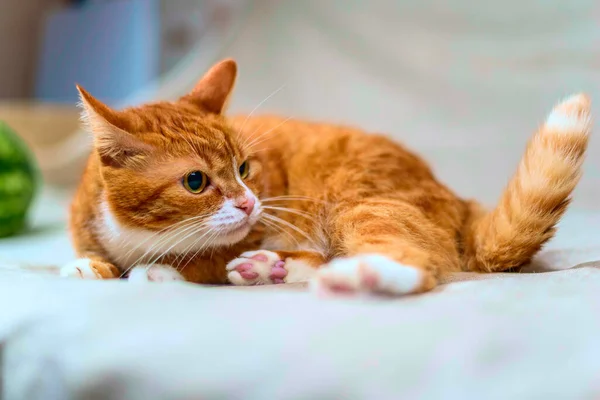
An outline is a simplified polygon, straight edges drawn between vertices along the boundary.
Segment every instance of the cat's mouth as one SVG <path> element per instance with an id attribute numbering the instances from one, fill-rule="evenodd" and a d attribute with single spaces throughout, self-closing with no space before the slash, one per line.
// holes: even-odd
<path id="1" fill-rule="evenodd" d="M 215 227 L 218 232 L 217 236 L 214 243 L 231 245 L 244 239 L 250 232 L 255 223 L 257 222 L 260 217 L 260 210 L 256 208 L 252 214 L 240 220 L 234 222 L 230 220 L 229 221 L 225 220 L 218 224 L 215 224 Z"/>

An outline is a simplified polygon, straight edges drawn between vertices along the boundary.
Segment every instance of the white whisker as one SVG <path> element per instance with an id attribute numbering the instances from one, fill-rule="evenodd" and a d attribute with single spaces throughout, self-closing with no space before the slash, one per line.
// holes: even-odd
<path id="1" fill-rule="evenodd" d="M 273 147 L 265 147 L 267 148 L 253 149 L 250 151 L 249 152 L 250 155 L 257 154 L 262 152 L 266 152 L 273 149 Z"/>
<path id="2" fill-rule="evenodd" d="M 280 123 L 279 124 L 263 133 L 254 139 L 249 143 L 248 144 L 244 144 L 244 147 L 250 148 L 251 150 L 252 146 L 262 143 L 269 138 L 264 138 L 263 140 L 259 141 L 258 140 L 268 134 L 274 131 L 285 123 L 289 121 L 292 117 L 288 117 Z"/>
<path id="3" fill-rule="evenodd" d="M 202 220 L 197 221 L 200 217 L 205 218 L 205 216 L 198 216 L 198 218 L 194 217 L 185 220 L 187 223 L 174 229 L 170 232 L 165 233 L 163 237 L 160 238 L 154 243 L 140 256 L 132 263 L 129 266 L 120 276 L 124 276 L 129 270 L 137 265 L 145 258 L 154 258 L 161 246 L 167 243 L 188 231 L 202 228 L 206 222 Z M 166 251 L 168 251 L 182 241 L 180 239 Z M 147 264 L 151 265 L 159 259 L 160 257 Z M 163 251 L 161 257 L 167 254 Z"/>
<path id="4" fill-rule="evenodd" d="M 179 270 L 179 267 L 188 254 L 192 251 L 191 249 L 195 248 L 201 240 L 209 234 L 213 232 L 213 229 L 209 229 L 189 245 L 179 254 L 178 255 L 173 262 L 174 264 L 177 260 L 177 265 L 176 269 Z M 206 243 L 201 247 L 201 248 L 206 245 Z"/>
<path id="5" fill-rule="evenodd" d="M 297 195 L 282 195 L 284 196 L 279 196 L 267 198 L 260 199 L 262 203 L 266 202 L 285 201 L 310 201 L 323 203 L 327 203 L 326 201 L 309 197 L 305 196 Z"/>
<path id="6" fill-rule="evenodd" d="M 249 119 L 260 106 L 261 106 L 272 97 L 282 90 L 286 85 L 286 83 L 285 83 L 277 89 L 259 103 L 248 115 L 245 119 L 241 127 L 238 132 L 238 136 L 241 134 L 245 126 Z M 244 145 L 241 146 L 244 147 Z"/>
<path id="7" fill-rule="evenodd" d="M 267 219 L 262 219 L 259 221 L 272 229 L 274 229 L 277 233 L 281 234 L 285 234 L 291 238 L 296 244 L 297 247 L 301 247 L 299 241 L 295 238 L 293 234 L 278 225 L 274 222 Z"/>
<path id="8" fill-rule="evenodd" d="M 207 248 L 209 247 L 213 239 L 217 237 L 220 232 L 222 232 L 222 229 L 217 229 L 215 230 L 210 230 L 204 235 L 202 237 L 206 236 L 206 234 L 213 232 L 214 232 L 202 246 L 194 252 L 194 253 L 188 260 L 181 268 L 182 269 L 177 268 L 180 273 L 193 259 L 195 259 L 198 254 L 202 251 L 202 252 Z"/>
<path id="9" fill-rule="evenodd" d="M 152 258 L 159 250 L 161 246 L 169 242 L 174 239 L 179 235 L 181 235 L 186 232 L 195 227 L 197 223 L 193 222 L 180 227 L 179 227 L 171 232 L 166 233 L 151 245 L 133 264 L 137 264 L 145 258 Z"/>
<path id="10" fill-rule="evenodd" d="M 140 242 L 135 246 L 128 251 L 125 255 L 119 257 L 119 260 L 126 261 L 130 255 L 144 244 L 158 235 L 172 230 L 175 231 L 179 229 L 189 225 L 199 219 L 204 218 L 208 215 L 199 215 L 201 216 L 196 216 L 185 219 L 167 227 L 157 231 L 145 239 Z"/>
<path id="11" fill-rule="evenodd" d="M 288 235 L 298 243 L 293 235 L 292 235 L 287 231 L 275 223 L 267 219 L 261 219 L 259 222 L 263 224 L 267 227 L 272 229 L 276 232 L 280 234 L 284 233 Z"/>
<path id="12" fill-rule="evenodd" d="M 269 219 L 274 222 L 277 222 L 286 226 L 292 229 L 300 234 L 310 242 L 314 244 L 315 244 L 311 237 L 305 232 L 301 229 L 287 221 L 267 213 L 262 213 L 265 218 Z"/>
<path id="13" fill-rule="evenodd" d="M 257 132 L 264 126 L 265 122 L 263 121 L 249 136 L 248 134 L 247 140 L 252 139 Z"/>
<path id="14" fill-rule="evenodd" d="M 265 209 L 287 212 L 305 217 L 313 221 L 313 217 L 308 213 L 303 211 L 283 207 L 267 206 L 263 205 L 262 207 Z"/>
<path id="15" fill-rule="evenodd" d="M 174 243 L 168 248 L 158 255 L 153 258 L 151 262 L 148 263 L 151 265 L 155 263 L 164 256 L 168 254 L 175 247 L 180 243 L 181 243 L 190 237 L 198 233 L 203 229 L 206 228 L 206 224 L 198 224 L 200 225 L 195 225 L 195 229 L 194 229 L 189 233 L 185 236 Z"/>

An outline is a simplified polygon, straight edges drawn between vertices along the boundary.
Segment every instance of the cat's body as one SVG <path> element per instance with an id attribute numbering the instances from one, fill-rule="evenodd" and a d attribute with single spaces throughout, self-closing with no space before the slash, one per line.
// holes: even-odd
<path id="1" fill-rule="evenodd" d="M 112 111 L 82 91 L 83 100 L 97 143 L 73 205 L 71 229 L 80 260 L 64 268 L 62 274 L 94 278 L 115 278 L 129 272 L 132 280 L 182 279 L 200 283 L 232 283 L 240 285 L 306 281 L 314 277 L 318 288 L 339 292 L 369 291 L 402 294 L 429 290 L 443 274 L 463 270 L 488 272 L 508 270 L 526 263 L 554 233 L 554 227 L 566 209 L 570 194 L 578 180 L 590 128 L 589 101 L 583 96 L 575 96 L 557 107 L 530 143 L 524 159 L 496 209 L 487 214 L 475 202 L 463 200 L 439 183 L 423 160 L 384 136 L 371 135 L 352 128 L 273 117 L 224 117 L 220 115 L 234 82 L 235 64 L 228 60 L 212 68 L 191 94 L 177 103 L 160 103 L 120 112 Z M 207 179 L 201 191 L 193 195 L 187 181 L 190 171 Z"/>

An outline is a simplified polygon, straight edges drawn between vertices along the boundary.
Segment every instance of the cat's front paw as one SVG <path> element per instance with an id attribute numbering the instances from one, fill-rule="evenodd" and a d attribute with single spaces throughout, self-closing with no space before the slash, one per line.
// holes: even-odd
<path id="1" fill-rule="evenodd" d="M 116 278 L 118 275 L 118 270 L 111 264 L 87 258 L 79 258 L 67 264 L 60 269 L 60 276 L 65 277 L 83 279 L 92 279 L 90 280 Z"/>
<path id="2" fill-rule="evenodd" d="M 276 252 L 263 250 L 242 253 L 240 257 L 233 260 L 227 264 L 228 278 L 231 283 L 235 285 L 257 285 L 285 283 L 285 279 L 288 274 L 285 263 Z"/>
<path id="3" fill-rule="evenodd" d="M 158 264 L 152 265 L 139 265 L 131 269 L 127 277 L 128 281 L 135 283 L 156 282 L 185 281 L 185 278 L 174 268 L 168 265 Z"/>

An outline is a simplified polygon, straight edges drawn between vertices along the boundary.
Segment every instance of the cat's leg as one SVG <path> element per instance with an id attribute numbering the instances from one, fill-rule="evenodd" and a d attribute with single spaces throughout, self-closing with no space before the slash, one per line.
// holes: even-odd
<path id="1" fill-rule="evenodd" d="M 82 279 L 112 279 L 120 277 L 120 272 L 117 267 L 108 261 L 97 255 L 92 253 L 80 254 L 80 257 L 65 265 L 60 270 L 60 275 L 64 277 L 70 277 Z"/>
<path id="2" fill-rule="evenodd" d="M 360 204 L 339 207 L 334 215 L 331 238 L 334 248 L 340 249 L 339 256 L 326 265 L 319 269 L 312 283 L 312 288 L 320 293 L 331 294 L 345 294 L 372 293 L 394 295 L 412 294 L 430 290 L 437 284 L 437 279 L 442 273 L 459 270 L 459 259 L 455 235 L 452 230 L 434 223 L 424 215 L 419 208 L 400 202 L 366 201 Z"/>
<path id="3" fill-rule="evenodd" d="M 136 266 L 129 271 L 127 280 L 134 283 L 155 282 L 184 281 L 186 280 L 179 271 L 171 266 L 164 264 L 157 264 L 147 265 L 144 264 Z"/>
<path id="4" fill-rule="evenodd" d="M 90 222 L 86 220 L 81 220 L 83 213 L 72 215 L 71 228 L 73 243 L 77 258 L 65 265 L 60 269 L 60 275 L 64 277 L 70 277 L 82 279 L 111 279 L 120 278 L 121 272 L 117 267 L 104 256 L 105 251 L 95 235 L 92 229 L 89 229 Z"/>
<path id="5" fill-rule="evenodd" d="M 317 252 L 309 251 L 279 251 L 257 250 L 243 253 L 237 258 L 229 262 L 226 267 L 228 274 L 228 280 L 235 285 L 257 285 L 283 283 L 306 282 L 315 276 L 317 268 L 325 261 L 323 255 Z"/>

